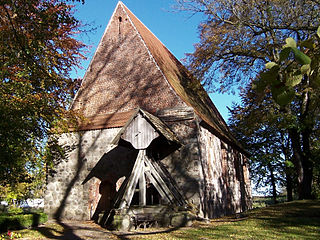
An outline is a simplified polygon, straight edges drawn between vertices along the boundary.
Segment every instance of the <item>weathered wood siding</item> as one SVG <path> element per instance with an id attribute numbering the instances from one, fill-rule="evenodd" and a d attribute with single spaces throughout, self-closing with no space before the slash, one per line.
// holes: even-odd
<path id="1" fill-rule="evenodd" d="M 151 125 L 141 114 L 138 114 L 132 121 L 128 126 L 122 136 L 123 139 L 129 142 L 133 145 L 134 148 L 139 149 L 146 149 L 155 138 L 159 136 L 159 135 L 155 129 Z"/>

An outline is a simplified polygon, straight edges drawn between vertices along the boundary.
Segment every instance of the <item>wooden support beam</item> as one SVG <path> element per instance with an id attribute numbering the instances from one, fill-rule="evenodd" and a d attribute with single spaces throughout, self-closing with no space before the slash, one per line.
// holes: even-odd
<path id="1" fill-rule="evenodd" d="M 164 181 L 170 190 L 178 204 L 182 206 L 183 205 L 186 203 L 183 197 L 180 193 L 176 186 L 176 184 L 174 180 L 170 177 L 170 175 L 160 162 L 150 160 L 150 162 L 155 169 L 156 171 Z"/>
<path id="2" fill-rule="evenodd" d="M 141 174 L 142 174 L 142 169 L 144 165 L 144 157 L 146 153 L 146 150 L 140 150 L 139 152 L 135 163 L 131 174 L 128 181 L 125 192 L 122 199 L 121 200 L 119 207 L 121 209 L 125 208 L 130 206 L 135 189 Z"/>
<path id="3" fill-rule="evenodd" d="M 159 193 L 162 198 L 168 200 L 166 201 L 171 202 L 170 199 L 164 191 L 156 180 L 154 176 L 152 175 L 150 171 L 146 171 L 148 172 L 145 172 L 150 181 L 154 186 Z"/>
<path id="4" fill-rule="evenodd" d="M 124 192 L 119 204 L 119 208 L 122 209 L 130 206 L 135 191 L 139 191 L 139 206 L 146 206 L 146 175 L 151 182 L 164 200 L 165 199 L 170 203 L 178 204 L 183 206 L 183 200 L 181 196 L 176 189 L 166 183 L 166 176 L 161 167 L 154 163 L 146 156 L 146 150 L 142 148 L 139 152 L 135 163 L 127 184 Z M 139 181 L 139 189 L 135 189 L 138 183 Z"/>
<path id="5" fill-rule="evenodd" d="M 174 201 L 174 197 L 172 193 L 165 183 L 162 178 L 156 170 L 150 160 L 145 155 L 144 160 L 146 164 L 150 170 L 150 172 L 148 172 L 148 176 L 150 179 L 150 180 L 155 187 L 157 189 L 161 196 L 167 198 L 172 204 Z"/>
<path id="6" fill-rule="evenodd" d="M 160 110 L 157 115 L 164 121 L 182 121 L 187 120 L 194 119 L 195 115 L 193 108 L 189 107 L 177 107 L 175 108 Z"/>
<path id="7" fill-rule="evenodd" d="M 146 185 L 145 172 L 144 174 L 145 170 L 144 162 L 143 162 L 141 170 L 141 172 L 139 180 L 139 205 L 142 206 L 146 206 Z"/>

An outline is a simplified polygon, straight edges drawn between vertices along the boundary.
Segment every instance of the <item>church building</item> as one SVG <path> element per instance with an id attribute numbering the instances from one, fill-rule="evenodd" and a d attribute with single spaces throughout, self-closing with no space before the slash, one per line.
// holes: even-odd
<path id="1" fill-rule="evenodd" d="M 64 151 L 63 155 L 56 154 L 54 161 L 54 168 L 48 172 L 45 199 L 45 211 L 52 218 L 82 220 L 94 219 L 104 226 L 112 226 L 119 229 L 130 229 L 140 224 L 149 225 L 156 224 L 166 226 L 188 225 L 193 219 L 208 219 L 241 212 L 251 208 L 251 190 L 247 154 L 232 135 L 227 125 L 206 92 L 201 85 L 160 41 L 123 3 L 119 2 L 114 11 L 72 104 L 71 110 L 76 112 L 80 116 L 77 124 L 71 125 L 68 131 L 56 135 L 58 144 Z"/>

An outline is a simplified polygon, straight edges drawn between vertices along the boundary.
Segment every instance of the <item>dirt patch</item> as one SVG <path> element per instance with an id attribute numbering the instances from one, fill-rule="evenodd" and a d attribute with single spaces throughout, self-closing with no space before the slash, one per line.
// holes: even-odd
<path id="1" fill-rule="evenodd" d="M 92 221 L 48 221 L 47 223 L 41 226 L 31 229 L 26 232 L 26 230 L 22 230 L 23 239 L 30 239 L 34 240 L 35 239 L 39 240 L 52 239 L 79 240 L 88 240 L 93 239 L 97 240 L 104 239 L 119 239 L 117 235 L 112 232 L 107 230 L 96 224 Z"/>
<path id="2" fill-rule="evenodd" d="M 65 230 L 63 235 L 60 239 L 72 240 L 77 239 L 75 240 L 79 240 L 96 239 L 94 240 L 103 239 L 117 239 L 117 237 L 112 234 L 113 233 L 105 229 L 91 221 L 64 221 L 60 223 L 57 223 L 63 226 Z"/>
<path id="3" fill-rule="evenodd" d="M 96 224 L 92 221 L 52 221 L 52 220 L 41 226 L 28 230 L 22 230 L 23 240 L 40 240 L 53 239 L 76 240 L 92 240 L 90 239 L 99 240 L 111 239 L 118 240 L 129 240 L 129 239 L 141 236 L 155 235 L 164 233 L 168 233 L 177 229 L 178 228 L 156 228 L 138 229 L 134 231 L 128 232 L 114 231 L 110 231 Z"/>

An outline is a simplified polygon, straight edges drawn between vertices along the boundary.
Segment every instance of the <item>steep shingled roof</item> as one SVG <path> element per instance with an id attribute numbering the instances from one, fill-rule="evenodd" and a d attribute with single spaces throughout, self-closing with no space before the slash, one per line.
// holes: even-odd
<path id="1" fill-rule="evenodd" d="M 218 136 L 231 143 L 236 142 L 222 117 L 201 85 L 160 41 L 127 7 L 120 1 L 116 8 L 87 71 L 83 82 L 76 97 L 72 109 L 81 111 L 91 121 L 91 129 L 97 129 L 94 122 L 99 122 L 99 128 L 108 128 L 108 121 L 103 122 L 104 116 L 109 116 L 116 121 L 118 113 L 124 116 L 130 116 L 124 113 L 140 107 L 155 115 L 158 110 L 178 106 L 191 106 L 195 112 Z M 110 127 L 120 125 L 113 121 Z M 89 122 L 84 128 L 88 130 L 90 126 Z M 126 120 L 122 119 L 121 124 Z"/>
<path id="2" fill-rule="evenodd" d="M 220 134 L 225 137 L 230 141 L 234 141 L 225 122 L 208 95 L 201 85 L 198 80 L 194 79 L 192 75 L 188 71 L 181 63 L 161 42 L 127 7 L 122 3 L 120 3 L 127 13 L 149 50 L 165 77 L 176 92 L 189 106 L 193 107 L 195 111 L 200 117 L 203 120 L 213 128 Z"/>

